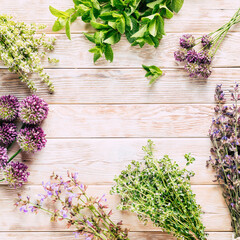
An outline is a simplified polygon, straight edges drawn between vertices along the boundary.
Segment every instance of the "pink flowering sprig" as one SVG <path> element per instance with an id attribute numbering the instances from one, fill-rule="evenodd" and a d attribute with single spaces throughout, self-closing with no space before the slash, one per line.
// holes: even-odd
<path id="1" fill-rule="evenodd" d="M 0 97 L 0 167 L 3 177 L 0 182 L 4 181 L 12 187 L 20 187 L 26 182 L 28 177 L 30 173 L 27 171 L 28 167 L 24 164 L 19 162 L 13 162 L 13 160 L 20 152 L 24 151 L 30 153 L 34 153 L 40 150 L 45 147 L 46 143 L 46 135 L 41 127 L 39 126 L 42 122 L 47 117 L 48 113 L 48 104 L 42 99 L 35 95 L 29 96 L 23 100 L 19 103 L 18 99 L 15 96 L 9 95 Z M 8 152 L 15 142 L 18 142 L 19 148 L 10 158 L 7 152 Z M 17 121 L 21 120 L 23 126 L 19 129 L 17 129 Z"/>
<path id="2" fill-rule="evenodd" d="M 240 236 L 240 151 L 240 107 L 238 101 L 240 100 L 239 85 L 236 83 L 232 90 L 230 90 L 232 105 L 226 104 L 225 94 L 220 84 L 216 86 L 215 94 L 216 106 L 214 110 L 216 115 L 212 122 L 209 133 L 212 144 L 211 152 L 212 156 L 206 165 L 211 165 L 216 172 L 216 179 L 223 188 L 223 195 L 230 212 L 232 221 L 232 226 L 234 230 L 236 238 Z"/>
<path id="3" fill-rule="evenodd" d="M 20 194 L 15 205 L 19 207 L 21 212 L 27 213 L 28 212 L 32 212 L 37 214 L 40 210 L 48 213 L 51 217 L 51 221 L 60 221 L 65 220 L 67 228 L 72 227 L 76 228 L 75 235 L 76 237 L 83 235 L 86 240 L 124 240 L 124 239 L 128 240 L 128 229 L 123 230 L 121 227 L 122 221 L 116 224 L 111 220 L 112 210 L 107 210 L 106 199 L 104 195 L 100 198 L 89 196 L 86 194 L 87 186 L 83 184 L 79 181 L 77 173 L 71 174 L 68 171 L 68 177 L 66 181 L 60 176 L 54 174 L 50 177 L 50 181 L 46 183 L 42 183 L 44 191 L 44 194 L 39 194 L 39 199 L 32 201 L 29 196 L 24 200 Z M 50 208 L 48 202 L 52 203 Z"/>
<path id="4" fill-rule="evenodd" d="M 212 60 L 217 51 L 228 32 L 231 27 L 236 24 L 240 22 L 240 7 L 231 19 L 231 20 L 215 31 L 201 37 L 195 39 L 193 35 L 189 34 L 183 35 L 180 39 L 180 48 L 176 51 L 174 53 L 175 60 L 181 62 L 185 63 L 185 68 L 189 74 L 190 77 L 195 78 L 202 78 L 206 79 L 210 76 L 212 72 L 211 67 Z M 198 45 L 201 45 L 201 50 L 197 51 L 193 48 Z"/>

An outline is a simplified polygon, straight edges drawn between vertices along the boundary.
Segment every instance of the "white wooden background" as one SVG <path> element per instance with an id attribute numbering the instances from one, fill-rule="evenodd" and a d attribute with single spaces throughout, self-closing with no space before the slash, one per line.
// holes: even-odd
<path id="1" fill-rule="evenodd" d="M 72 0 L 0 0 L 0 13 L 9 13 L 28 23 L 34 22 L 48 24 L 47 34 L 57 36 L 56 49 L 52 55 L 61 60 L 57 66 L 51 66 L 46 61 L 45 66 L 54 83 L 57 92 L 53 95 L 49 95 L 45 87 L 40 87 L 39 95 L 49 102 L 51 111 L 48 118 L 43 124 L 48 137 L 47 147 L 41 152 L 33 156 L 23 154 L 19 157 L 29 164 L 31 172 L 30 181 L 23 191 L 35 193 L 40 190 L 42 180 L 46 180 L 53 170 L 64 175 L 67 169 L 80 172 L 81 180 L 90 186 L 89 191 L 95 194 L 106 193 L 110 189 L 114 175 L 119 173 L 124 166 L 133 159 L 138 159 L 142 157 L 141 147 L 150 137 L 156 143 L 159 155 L 168 154 L 180 163 L 184 163 L 183 155 L 191 151 L 197 159 L 192 168 L 197 174 L 192 180 L 192 187 L 204 212 L 203 221 L 209 234 L 208 240 L 232 240 L 230 218 L 219 187 L 213 182 L 214 174 L 210 169 L 206 169 L 205 164 L 209 156 L 210 142 L 208 138 L 208 131 L 213 113 L 213 97 L 215 85 L 220 82 L 227 87 L 234 82 L 240 80 L 240 63 L 239 58 L 240 26 L 233 27 L 214 59 L 212 76 L 206 81 L 189 79 L 185 71 L 174 61 L 173 53 L 177 46 L 179 37 L 184 33 L 193 33 L 197 36 L 210 32 L 229 20 L 240 4 L 240 0 L 185 0 L 185 4 L 180 13 L 166 23 L 166 34 L 158 49 L 147 46 L 142 49 L 130 46 L 125 38 L 114 47 L 115 58 L 112 64 L 101 59 L 95 66 L 92 61 L 92 56 L 87 50 L 93 45 L 85 39 L 82 32 L 93 30 L 78 20 L 72 27 L 72 41 L 68 40 L 63 32 L 55 33 L 50 31 L 54 20 L 48 9 L 50 4 L 56 8 L 64 10 L 72 6 Z M 75 239 L 71 231 L 64 228 L 63 224 L 49 223 L 48 216 L 41 214 L 37 216 L 20 214 L 13 206 L 15 191 L 1 185 L 0 190 L 0 239 L 22 239 L 26 240 L 55 239 Z M 172 237 L 161 232 L 150 224 L 145 226 L 131 213 L 115 211 L 113 218 L 117 221 L 121 219 L 131 229 L 130 240 L 172 240 Z M 22 99 L 29 94 L 25 86 L 19 82 L 16 75 L 10 73 L 0 64 L 0 94 L 14 94 Z M 140 64 L 155 64 L 163 68 L 165 75 L 150 89 Z M 120 199 L 115 196 L 109 196 L 109 204 L 114 210 Z"/>

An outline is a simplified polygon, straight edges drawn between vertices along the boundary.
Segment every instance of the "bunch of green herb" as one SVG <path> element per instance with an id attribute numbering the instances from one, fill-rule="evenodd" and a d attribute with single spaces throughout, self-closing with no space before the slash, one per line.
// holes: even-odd
<path id="1" fill-rule="evenodd" d="M 65 11 L 60 11 L 50 6 L 51 13 L 58 18 L 53 25 L 53 31 L 58 31 L 65 27 L 68 38 L 71 39 L 70 32 L 70 24 L 80 17 L 84 23 L 90 23 L 97 31 L 93 34 L 85 34 L 86 38 L 97 45 L 88 51 L 94 54 L 94 62 L 95 62 L 104 55 L 107 61 L 113 62 L 113 51 L 111 46 L 119 42 L 123 34 L 125 34 L 128 40 L 133 46 L 138 45 L 142 48 L 146 43 L 158 47 L 160 39 L 165 35 L 164 28 L 164 17 L 169 19 L 173 17 L 174 12 L 179 12 L 183 4 L 184 0 L 113 0 L 109 1 L 105 0 L 73 0 L 75 6 Z"/>
<path id="2" fill-rule="evenodd" d="M 194 174 L 193 172 L 187 170 L 186 168 L 182 169 L 166 155 L 161 159 L 155 158 L 153 154 L 153 142 L 149 140 L 147 146 L 143 147 L 145 154 L 144 160 L 140 162 L 136 161 L 132 161 L 130 165 L 117 177 L 115 179 L 116 184 L 112 189 L 111 193 L 118 193 L 121 197 L 121 203 L 118 209 L 127 210 L 137 213 L 139 219 L 145 222 L 151 220 L 154 225 L 161 228 L 165 231 L 172 234 L 179 239 L 192 240 L 206 240 L 205 228 L 201 221 L 201 214 L 202 212 L 200 206 L 196 203 L 195 196 L 191 190 L 190 179 Z M 186 154 L 185 157 L 187 161 L 186 165 L 191 164 L 195 159 L 190 154 Z"/>
<path id="3" fill-rule="evenodd" d="M 49 75 L 44 72 L 44 69 L 41 63 L 42 60 L 46 55 L 45 49 L 50 51 L 54 49 L 53 45 L 56 39 L 52 38 L 46 38 L 44 34 L 37 35 L 36 33 L 37 29 L 42 29 L 46 27 L 42 25 L 37 27 L 35 24 L 28 25 L 23 22 L 18 22 L 13 20 L 11 16 L 4 15 L 0 15 L 0 59 L 8 68 L 10 72 L 13 72 L 18 74 L 22 82 L 26 83 L 29 89 L 33 91 L 37 90 L 34 82 L 30 78 L 31 73 L 37 73 L 42 82 L 46 83 L 51 93 L 55 90 L 52 83 L 49 79 Z M 48 59 L 52 62 L 57 62 L 57 59 Z"/>

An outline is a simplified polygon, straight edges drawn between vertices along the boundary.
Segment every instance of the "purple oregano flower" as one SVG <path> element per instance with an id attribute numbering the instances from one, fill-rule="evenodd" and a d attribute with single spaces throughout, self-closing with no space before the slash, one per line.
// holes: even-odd
<path id="1" fill-rule="evenodd" d="M 7 149 L 3 147 L 0 146 L 0 169 L 4 169 L 7 164 L 9 159 L 7 153 Z"/>

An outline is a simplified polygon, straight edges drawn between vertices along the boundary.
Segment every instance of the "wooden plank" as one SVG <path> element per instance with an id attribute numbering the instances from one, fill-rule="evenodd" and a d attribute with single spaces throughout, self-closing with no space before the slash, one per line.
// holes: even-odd
<path id="1" fill-rule="evenodd" d="M 57 139 L 49 139 L 45 149 L 33 155 L 21 154 L 15 159 L 24 161 L 28 164 L 31 174 L 29 178 L 29 184 L 39 184 L 42 180 L 46 181 L 54 170 L 63 176 L 68 170 L 81 172 L 81 180 L 87 184 L 112 184 L 115 175 L 119 174 L 133 159 L 137 160 L 141 160 L 144 155 L 141 147 L 147 144 L 147 139 Z M 167 154 L 182 167 L 185 167 L 186 161 L 183 154 L 191 152 L 197 160 L 188 168 L 194 171 L 196 175 L 192 179 L 192 184 L 218 184 L 213 182 L 214 176 L 214 172 L 211 167 L 206 168 L 206 160 L 208 160 L 210 153 L 209 153 L 211 145 L 210 140 L 204 138 L 184 139 L 173 138 L 173 139 L 163 138 L 165 139 L 154 139 L 156 155 L 159 158 Z M 13 154 L 17 149 L 17 143 L 11 153 Z"/>
<path id="2" fill-rule="evenodd" d="M 49 223 L 49 217 L 45 214 L 41 213 L 37 216 L 30 213 L 25 215 L 13 206 L 14 200 L 16 196 L 16 190 L 12 189 L 0 188 L 0 202 L 1 206 L 0 221 L 0 231 L 42 231 L 65 230 L 63 223 Z M 203 217 L 203 222 L 206 227 L 206 231 L 212 232 L 221 231 L 226 232 L 231 231 L 230 218 L 228 211 L 221 193 L 221 190 L 219 186 L 210 185 L 206 186 L 196 185 L 192 187 L 196 195 L 197 201 L 201 205 L 204 212 Z M 126 211 L 119 211 L 115 210 L 112 217 L 114 221 L 118 221 L 122 219 L 126 227 L 130 228 L 133 231 L 159 231 L 159 228 L 153 227 L 151 223 L 150 223 L 145 226 L 140 222 L 137 219 L 135 215 Z M 94 186 L 90 185 L 88 189 L 89 193 L 94 196 L 102 196 L 102 194 L 109 192 L 111 186 Z M 25 187 L 26 194 L 34 196 L 39 193 L 43 192 L 42 187 L 38 186 L 28 186 Z M 108 203 L 110 208 L 115 209 L 119 201 L 119 197 L 115 195 L 111 196 L 107 195 Z"/>
<path id="3" fill-rule="evenodd" d="M 57 40 L 55 50 L 48 55 L 54 57 L 61 61 L 57 64 L 49 64 L 45 59 L 44 67 L 51 68 L 124 68 L 141 68 L 142 64 L 149 65 L 156 65 L 162 68 L 167 68 L 184 67 L 181 63 L 175 61 L 173 54 L 177 49 L 179 45 L 179 37 L 182 35 L 178 33 L 169 33 L 166 37 L 162 39 L 160 46 L 157 49 L 152 46 L 146 45 L 142 48 L 138 47 L 132 47 L 127 41 L 125 37 L 117 44 L 113 46 L 114 56 L 114 60 L 112 63 L 108 62 L 104 59 L 99 60 L 95 65 L 93 62 L 93 55 L 87 51 L 95 45 L 89 41 L 82 35 L 84 34 L 73 35 L 71 41 L 67 39 L 67 37 L 61 34 L 56 35 Z M 214 58 L 213 63 L 213 67 L 239 67 L 239 54 L 238 45 L 240 37 L 240 32 L 233 32 L 228 34 Z M 196 34 L 196 38 L 202 35 Z M 2 62 L 0 67 L 3 67 Z"/>
<path id="4" fill-rule="evenodd" d="M 19 239 L 30 240 L 34 239 L 35 240 L 69 240 L 74 238 L 74 233 L 70 232 L 0 232 L 0 238 L 4 240 L 4 239 L 13 240 Z M 177 240 L 168 234 L 157 232 L 131 232 L 130 231 L 129 236 L 131 240 Z M 228 232 L 210 232 L 208 238 L 208 240 L 232 240 L 232 233 Z M 86 239 L 83 237 L 77 238 L 81 240 Z"/>
<path id="5" fill-rule="evenodd" d="M 59 103 L 64 104 L 69 103 L 73 104 L 84 103 L 132 103 L 184 103 L 214 103 L 214 94 L 216 85 L 222 83 L 223 89 L 227 89 L 235 82 L 239 81 L 240 77 L 239 69 L 231 68 L 215 68 L 212 75 L 208 81 L 194 79 L 190 79 L 185 71 L 181 69 L 164 69 L 164 75 L 151 87 L 148 86 L 148 80 L 144 77 L 145 73 L 144 70 L 134 69 L 73 69 L 69 71 L 68 69 L 51 69 L 47 70 L 55 87 L 55 93 L 52 95 L 49 94 L 44 84 L 38 84 L 38 95 L 43 98 L 49 103 Z M 30 92 L 22 82 L 18 79 L 17 75 L 9 73 L 6 69 L 0 69 L 0 95 L 6 95 L 10 93 L 15 95 L 21 99 L 27 96 Z M 225 78 L 224 82 L 220 79 Z M 36 83 L 38 82 L 35 76 Z"/>
<path id="6" fill-rule="evenodd" d="M 170 104 L 132 104 L 130 105 L 50 105 L 50 111 L 48 119 L 44 121 L 43 125 L 49 138 L 77 138 L 110 137 L 123 137 L 128 138 L 133 137 L 137 138 L 142 137 L 147 137 L 151 138 L 156 137 L 194 137 L 208 137 L 208 130 L 214 114 L 213 109 L 214 105 L 207 104 L 203 105 L 190 104 L 188 105 L 180 104 L 176 105 Z"/>
<path id="7" fill-rule="evenodd" d="M 204 0 L 200 1 L 196 0 L 186 0 L 183 7 L 181 11 L 170 20 L 166 21 L 166 32 L 178 32 L 201 31 L 207 31 L 205 32 L 213 31 L 222 25 L 232 17 L 237 8 L 237 5 L 229 4 L 229 0 L 211 0 L 213 1 Z M 13 1 L 1 0 L 1 13 L 12 14 L 18 18 L 16 19 L 23 20 L 29 23 L 34 22 L 48 25 L 47 31 L 50 32 L 52 26 L 55 19 L 50 13 L 48 9 L 50 4 L 51 5 L 60 10 L 66 10 L 74 6 L 71 0 L 41 0 L 41 5 L 37 2 L 30 2 L 29 0 Z M 71 30 L 72 32 L 77 33 L 92 30 L 79 20 L 74 24 L 72 25 Z"/>

